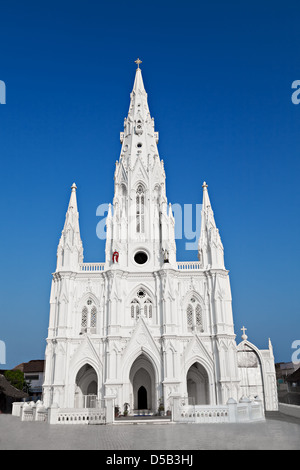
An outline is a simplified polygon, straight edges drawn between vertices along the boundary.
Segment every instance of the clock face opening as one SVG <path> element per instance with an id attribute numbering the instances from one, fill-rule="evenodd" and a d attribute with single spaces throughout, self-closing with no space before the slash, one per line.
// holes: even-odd
<path id="1" fill-rule="evenodd" d="M 142 251 L 138 251 L 134 256 L 134 260 L 137 264 L 142 265 L 146 263 L 148 259 L 148 255 L 144 252 Z"/>

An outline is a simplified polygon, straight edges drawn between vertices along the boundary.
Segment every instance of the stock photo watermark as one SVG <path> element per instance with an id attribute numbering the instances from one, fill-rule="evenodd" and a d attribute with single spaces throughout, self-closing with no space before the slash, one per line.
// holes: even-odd
<path id="1" fill-rule="evenodd" d="M 300 340 L 294 340 L 291 346 L 292 349 L 295 349 L 291 357 L 292 362 L 296 365 L 300 364 Z"/>
<path id="2" fill-rule="evenodd" d="M 300 102 L 300 80 L 294 80 L 292 83 L 291 89 L 297 89 L 292 93 L 291 98 L 293 104 L 298 105 Z"/>
<path id="3" fill-rule="evenodd" d="M 198 240 L 200 235 L 201 223 L 201 216 L 202 204 L 182 204 L 176 203 L 171 205 L 172 212 L 175 220 L 175 239 L 178 240 L 186 239 L 185 248 L 187 250 L 198 250 Z M 105 240 L 107 237 L 107 226 L 106 228 L 107 217 L 109 210 L 109 203 L 103 203 L 97 207 L 96 214 L 97 217 L 101 217 L 101 220 L 97 223 L 96 230 L 97 237 L 101 240 Z M 129 213 L 128 217 L 128 224 L 135 224 L 136 222 L 137 215 L 133 207 L 132 213 Z M 147 219 L 147 210 L 145 206 L 145 211 L 144 218 Z M 111 205 L 112 216 L 113 218 L 113 208 Z M 120 210 L 118 207 L 116 210 Z"/>
<path id="4" fill-rule="evenodd" d="M 6 364 L 6 346 L 4 341 L 0 340 L 0 364 Z"/>
<path id="5" fill-rule="evenodd" d="M 6 86 L 4 81 L 0 80 L 0 104 L 6 104 Z"/>

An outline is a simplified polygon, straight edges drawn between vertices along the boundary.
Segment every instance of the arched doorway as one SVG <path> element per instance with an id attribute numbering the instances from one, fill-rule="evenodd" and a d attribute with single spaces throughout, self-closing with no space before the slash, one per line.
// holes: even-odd
<path id="1" fill-rule="evenodd" d="M 196 362 L 188 369 L 187 375 L 187 393 L 190 400 L 191 404 L 200 405 L 204 405 L 209 404 L 209 390 L 208 383 L 209 385 L 208 375 L 204 367 L 200 363 Z"/>
<path id="2" fill-rule="evenodd" d="M 153 365 L 150 360 L 145 354 L 141 354 L 133 363 L 130 372 L 130 382 L 132 391 L 131 396 L 131 408 L 134 410 L 156 410 L 155 376 L 155 371 Z"/>
<path id="3" fill-rule="evenodd" d="M 76 383 L 75 394 L 75 402 L 74 404 L 75 408 L 92 408 L 96 406 L 97 392 L 98 384 L 98 380 L 96 372 L 94 368 L 90 364 L 86 364 L 81 367 L 76 376 L 75 383 Z"/>

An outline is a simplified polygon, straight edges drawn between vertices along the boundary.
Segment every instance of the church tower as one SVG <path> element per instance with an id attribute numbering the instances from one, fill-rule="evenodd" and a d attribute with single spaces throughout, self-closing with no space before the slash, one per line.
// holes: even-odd
<path id="1" fill-rule="evenodd" d="M 53 274 L 50 299 L 50 313 L 46 352 L 45 380 L 43 390 L 45 406 L 66 410 L 82 410 L 110 400 L 123 411 L 124 405 L 132 415 L 142 410 L 155 415 L 161 407 L 171 412 L 174 396 L 179 397 L 198 407 L 225 406 L 229 400 L 237 401 L 246 395 L 253 399 L 259 394 L 266 409 L 277 409 L 273 350 L 269 342 L 269 349 L 261 351 L 246 339 L 237 345 L 234 329 L 229 273 L 224 264 L 224 249 L 209 198 L 207 184 L 203 183 L 203 198 L 200 235 L 198 243 L 198 261 L 186 262 L 176 260 L 175 222 L 171 206 L 166 197 L 166 177 L 163 163 L 158 153 L 158 135 L 149 109 L 147 96 L 138 59 L 128 114 L 124 121 L 124 130 L 120 133 L 121 149 L 114 176 L 114 198 L 109 207 L 106 223 L 105 263 L 85 263 L 83 259 L 83 247 L 80 234 L 76 187 L 74 182 L 63 229 L 58 245 L 56 270 Z"/>
<path id="2" fill-rule="evenodd" d="M 157 145 L 158 141 L 158 134 L 155 130 L 154 119 L 150 114 L 147 96 L 144 85 L 141 70 L 138 63 L 133 88 L 130 97 L 130 103 L 128 115 L 124 120 L 124 131 L 120 133 L 121 147 L 120 160 L 116 163 L 115 176 L 115 193 L 112 207 L 109 211 L 107 219 L 106 266 L 111 267 L 113 263 L 117 262 L 119 268 L 134 271 L 141 268 L 153 271 L 161 268 L 167 260 L 174 268 L 176 263 L 176 250 L 174 230 L 174 220 L 171 208 L 167 201 L 165 183 L 166 178 L 163 161 L 160 159 Z"/>

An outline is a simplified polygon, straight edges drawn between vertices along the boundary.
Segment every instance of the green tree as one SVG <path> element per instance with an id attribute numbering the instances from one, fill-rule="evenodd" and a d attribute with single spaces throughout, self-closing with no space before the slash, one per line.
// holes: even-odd
<path id="1" fill-rule="evenodd" d="M 4 373 L 5 378 L 16 388 L 23 391 L 28 391 L 28 385 L 24 378 L 24 374 L 22 371 L 18 370 L 9 370 Z"/>

